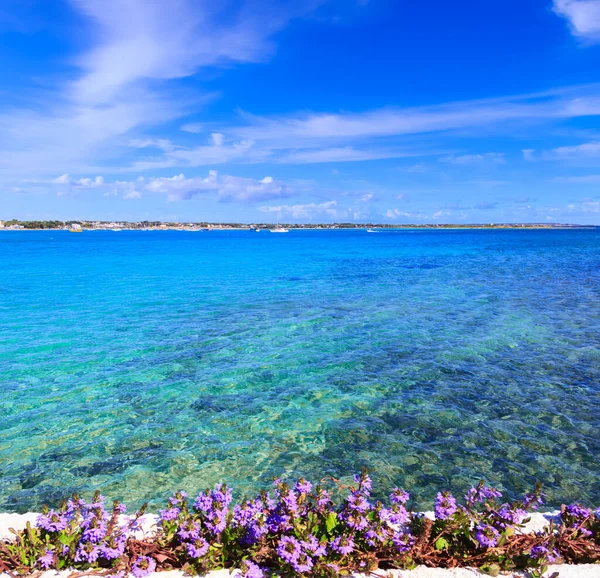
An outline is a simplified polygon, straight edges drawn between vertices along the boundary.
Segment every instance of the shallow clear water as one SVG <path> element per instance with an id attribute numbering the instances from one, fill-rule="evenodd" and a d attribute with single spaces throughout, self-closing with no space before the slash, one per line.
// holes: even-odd
<path id="1" fill-rule="evenodd" d="M 460 491 L 481 477 L 513 494 L 530 488 L 538 479 L 545 484 L 553 506 L 566 499 L 600 503 L 600 231 L 388 231 L 374 235 L 357 231 L 293 231 L 286 235 L 248 232 L 27 232 L 1 232 L 0 240 L 0 511 L 30 511 L 72 492 L 97 488 L 134 506 L 148 500 L 154 508 L 173 488 L 194 490 L 225 480 L 245 495 L 267 485 L 273 475 L 343 478 L 367 465 L 381 490 L 403 485 L 424 503 L 441 487 Z"/>

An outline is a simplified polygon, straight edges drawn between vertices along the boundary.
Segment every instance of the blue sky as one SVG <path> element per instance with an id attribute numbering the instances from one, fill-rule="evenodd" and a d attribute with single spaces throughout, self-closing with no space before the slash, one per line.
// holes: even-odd
<path id="1" fill-rule="evenodd" d="M 237 1 L 179 0 L 3 0 L 0 6 L 0 218 L 262 221 L 313 222 L 345 221 L 403 223 L 558 222 L 600 224 L 600 0 L 490 0 L 482 1 L 304 0 Z"/>

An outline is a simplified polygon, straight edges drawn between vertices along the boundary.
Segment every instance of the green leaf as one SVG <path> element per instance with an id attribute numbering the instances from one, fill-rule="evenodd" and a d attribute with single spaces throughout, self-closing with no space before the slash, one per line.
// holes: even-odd
<path id="1" fill-rule="evenodd" d="M 328 534 L 329 532 L 330 535 L 337 525 L 337 514 L 334 512 L 330 512 L 327 517 L 326 520 L 326 527 Z"/>
<path id="2" fill-rule="evenodd" d="M 492 564 L 487 564 L 482 566 L 481 569 L 483 572 L 493 577 L 495 577 L 499 575 L 500 571 L 500 567 L 496 564 L 494 563 L 490 563 Z"/>
<path id="3" fill-rule="evenodd" d="M 441 537 L 437 539 L 435 543 L 435 547 L 437 550 L 441 550 L 445 549 L 449 547 L 449 543 L 445 538 Z"/>

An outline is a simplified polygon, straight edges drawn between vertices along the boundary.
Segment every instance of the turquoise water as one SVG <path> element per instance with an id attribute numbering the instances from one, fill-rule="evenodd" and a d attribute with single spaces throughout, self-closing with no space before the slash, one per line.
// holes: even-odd
<path id="1" fill-rule="evenodd" d="M 552 506 L 566 499 L 600 503 L 600 231 L 449 231 L 402 230 L 370 234 L 359 231 L 293 231 L 286 235 L 248 232 L 13 232 L 0 232 L 0 511 L 31 511 L 73 492 L 97 488 L 134 506 L 148 500 L 154 508 L 175 487 L 192 491 L 225 480 L 245 495 L 265 486 L 274 474 L 318 479 L 329 474 L 343 479 L 367 465 L 379 487 L 405 486 L 424 502 L 443 486 L 459 492 L 481 477 L 512 494 L 529 489 L 538 479 L 545 484 Z"/>

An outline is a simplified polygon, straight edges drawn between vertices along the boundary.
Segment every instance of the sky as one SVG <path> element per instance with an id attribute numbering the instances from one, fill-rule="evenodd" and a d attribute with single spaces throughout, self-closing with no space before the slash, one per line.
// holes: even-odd
<path id="1" fill-rule="evenodd" d="M 481 223 L 526 222 L 600 224 L 600 0 L 419 0 L 65 0 L 1 0 L 0 15 L 0 219 L 72 219 L 236 222 Z"/>

